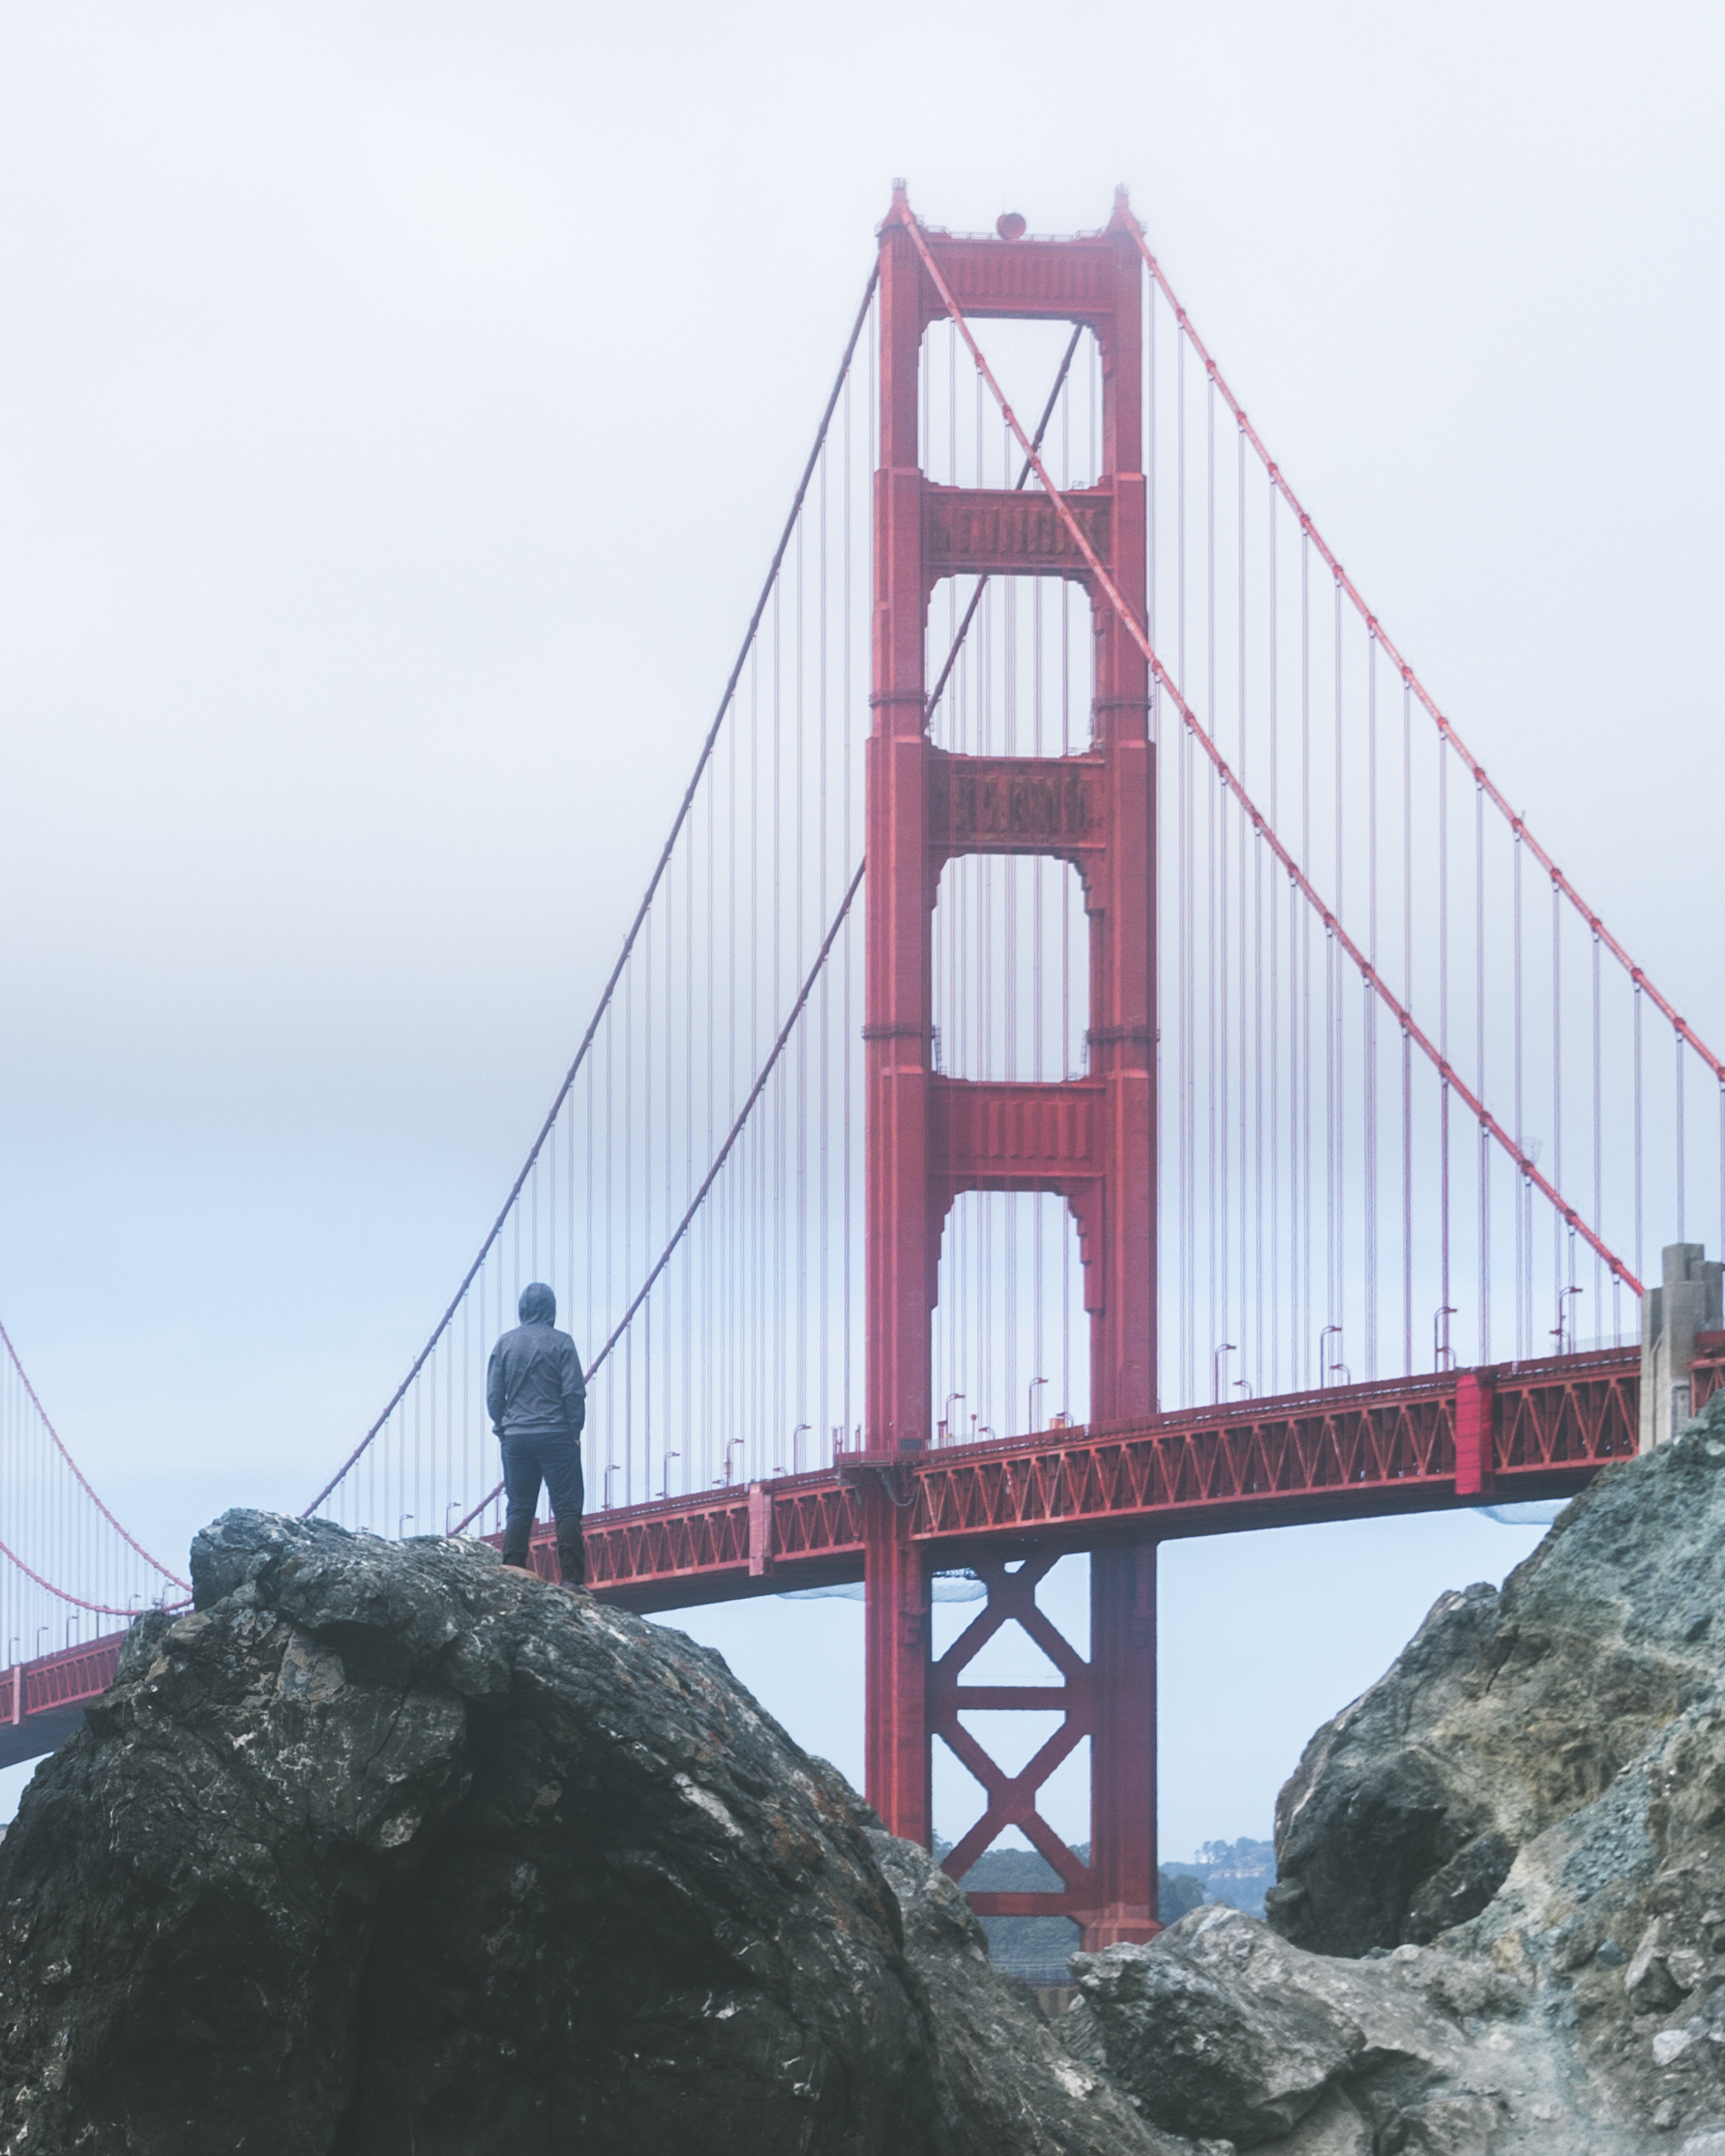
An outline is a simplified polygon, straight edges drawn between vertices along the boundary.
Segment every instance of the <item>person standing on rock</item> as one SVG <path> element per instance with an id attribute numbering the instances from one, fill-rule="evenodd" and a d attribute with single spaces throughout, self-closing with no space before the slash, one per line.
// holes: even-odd
<path id="1" fill-rule="evenodd" d="M 585 1561 L 581 1526 L 584 1493 L 580 1445 L 585 1412 L 584 1373 L 571 1336 L 555 1329 L 556 1303 L 552 1288 L 535 1282 L 522 1290 L 518 1307 L 520 1325 L 501 1337 L 491 1352 L 487 1376 L 487 1405 L 502 1453 L 506 1499 L 503 1564 L 528 1570 L 530 1537 L 542 1483 L 548 1491 L 555 1521 L 562 1583 L 573 1588 L 585 1585 Z"/>

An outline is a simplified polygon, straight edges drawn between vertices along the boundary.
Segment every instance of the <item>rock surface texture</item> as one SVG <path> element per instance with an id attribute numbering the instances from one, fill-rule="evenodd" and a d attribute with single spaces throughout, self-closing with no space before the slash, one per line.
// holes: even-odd
<path id="1" fill-rule="evenodd" d="M 0 2147 L 10 2156 L 1147 2156 L 1173 2148 L 1099 2073 L 1065 2053 L 1024 1990 L 992 1970 L 968 1907 L 921 1852 L 894 1842 L 832 1769 L 801 1753 L 707 1651 L 667 1629 L 504 1572 L 490 1550 L 439 1539 L 396 1546 L 319 1523 L 229 1513 L 193 1546 L 194 1613 L 134 1627 L 117 1684 L 32 1785 L 0 1852 Z"/>
<path id="2" fill-rule="evenodd" d="M 1194 1912 L 1153 1942 L 1077 1959 L 1082 2003 L 1061 2028 L 1073 2054 L 1110 2072 L 1146 2119 L 1175 2134 L 1295 2156 L 1510 2156 L 1539 2150 L 1568 2156 L 1725 2156 L 1725 1395 L 1668 1446 L 1603 1473 L 1499 1592 L 1481 1585 L 1442 1599 L 1386 1676 L 1315 1735 L 1277 1807 L 1279 1883 L 1269 1897 L 1270 1929 L 1218 1907 Z"/>

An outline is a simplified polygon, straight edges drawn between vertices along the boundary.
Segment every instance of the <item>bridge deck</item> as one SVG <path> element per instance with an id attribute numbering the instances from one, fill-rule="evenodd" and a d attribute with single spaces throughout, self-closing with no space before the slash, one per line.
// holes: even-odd
<path id="1" fill-rule="evenodd" d="M 1143 1427 L 1071 1429 L 890 1461 L 862 1454 L 843 1454 L 830 1469 L 590 1516 L 586 1533 L 590 1583 L 609 1599 L 642 1612 L 855 1580 L 862 1576 L 861 1488 L 866 1477 L 888 1477 L 898 1501 L 913 1509 L 911 1533 L 937 1564 L 960 1566 L 985 1551 L 1087 1548 L 1148 1534 L 1168 1540 L 1258 1527 L 1473 1506 L 1493 1500 L 1573 1495 L 1598 1468 L 1638 1449 L 1640 1349 L 1631 1347 L 1287 1396 L 1168 1416 Z M 1466 1383 L 1483 1389 L 1490 1420 L 1475 1470 L 1457 1473 L 1456 1395 Z M 549 1571 L 552 1540 L 548 1527 L 536 1538 L 535 1561 Z"/>
<path id="2" fill-rule="evenodd" d="M 890 1461 L 850 1453 L 823 1471 L 590 1516 L 586 1535 L 591 1583 L 606 1599 L 645 1613 L 862 1578 L 861 1489 L 866 1478 L 886 1476 L 899 1502 L 912 1509 L 911 1534 L 937 1565 L 961 1566 L 980 1555 L 1089 1549 L 1145 1534 L 1170 1539 L 1251 1528 L 1474 1506 L 1484 1502 L 1573 1494 L 1603 1465 L 1635 1453 L 1638 1442 L 1640 1349 L 1623 1348 L 1289 1396 L 1167 1417 L 1140 1428 L 1066 1430 Z M 123 1633 L 0 1670 L 0 1767 L 52 1751 L 81 1724 L 83 1705 L 113 1682 Z M 1489 1435 L 1476 1468 L 1457 1467 L 1457 1396 L 1470 1383 L 1489 1401 Z M 534 1562 L 549 1573 L 554 1546 L 548 1527 L 535 1538 Z"/>

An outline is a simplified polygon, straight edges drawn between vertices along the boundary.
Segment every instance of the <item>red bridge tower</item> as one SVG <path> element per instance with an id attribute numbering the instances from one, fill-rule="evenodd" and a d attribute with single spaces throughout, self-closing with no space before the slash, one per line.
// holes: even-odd
<path id="1" fill-rule="evenodd" d="M 893 1831 L 929 1844 L 931 1743 L 943 1734 L 989 1792 L 986 1813 L 947 1860 L 958 1876 L 1006 1825 L 1020 1826 L 1062 1876 L 1060 1894 L 977 1897 L 985 1912 L 1071 1914 L 1088 1948 L 1155 1932 L 1155 1546 L 1143 1538 L 1091 1552 L 1091 1646 L 1086 1666 L 1034 1607 L 1034 1585 L 1056 1552 L 1027 1551 L 1021 1570 L 988 1566 L 988 1609 L 937 1665 L 931 1660 L 928 1571 L 938 1555 L 896 1488 L 894 1462 L 927 1447 L 932 1433 L 932 1330 L 942 1226 L 956 1196 L 967 1190 L 1048 1192 L 1064 1196 L 1077 1221 L 1091 1330 L 1091 1423 L 1145 1422 L 1155 1413 L 1154 773 L 1147 669 L 1046 494 L 935 486 L 918 467 L 919 368 L 925 329 L 949 311 L 930 264 L 967 317 L 1052 319 L 1085 325 L 1099 342 L 1104 398 L 1103 468 L 1097 484 L 1065 496 L 1125 602 L 1145 620 L 1145 513 L 1141 399 L 1142 257 L 1121 202 L 1106 232 L 1066 240 L 961 237 L 915 229 L 902 188 L 880 233 L 880 453 L 876 480 L 872 728 L 867 762 L 867 1278 L 866 1515 L 868 1794 Z M 943 864 L 970 852 L 1055 856 L 1079 869 L 1089 924 L 1089 1060 L 1086 1078 L 1048 1083 L 959 1081 L 932 1070 L 932 917 Z M 1090 589 L 1095 644 L 1092 747 L 1056 759 L 964 756 L 931 743 L 924 639 L 931 597 L 942 577 L 979 574 L 1071 578 Z M 1067 1677 L 1061 1688 L 963 1687 L 961 1670 L 995 1630 L 1013 1617 L 1026 1624 Z M 1003 1775 L 957 1719 L 963 1708 L 1063 1708 L 1066 1723 L 1018 1777 Z M 1091 1740 L 1092 1837 L 1086 1866 L 1038 1815 L 1036 1788 L 1084 1736 Z"/>

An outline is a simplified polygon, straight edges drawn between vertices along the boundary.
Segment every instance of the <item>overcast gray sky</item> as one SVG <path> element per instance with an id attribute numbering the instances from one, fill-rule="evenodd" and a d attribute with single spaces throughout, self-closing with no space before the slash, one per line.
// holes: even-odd
<path id="1" fill-rule="evenodd" d="M 571 1051 L 722 683 L 865 274 L 895 173 L 930 221 L 973 228 L 1015 207 L 1043 231 L 1096 226 L 1124 178 L 1160 256 L 1260 428 L 1375 607 L 1562 863 L 1705 1033 L 1725 1036 L 1710 847 L 1725 784 L 1714 640 L 1725 539 L 1719 401 L 1724 16 L 1699 5 L 87 5 L 0 9 L 0 1310 L 63 1432 L 123 1516 L 168 1551 L 228 1501 L 300 1505 L 389 1392 L 489 1223 Z M 1456 1520 L 1182 1546 L 1164 1562 L 1166 1846 L 1257 1832 L 1306 1731 L 1379 1669 L 1440 1587 L 1503 1569 L 1529 1538 Z M 860 1623 L 849 1604 L 806 1615 L 793 1649 L 773 1604 L 702 1619 L 797 1732 L 859 1770 Z"/>

